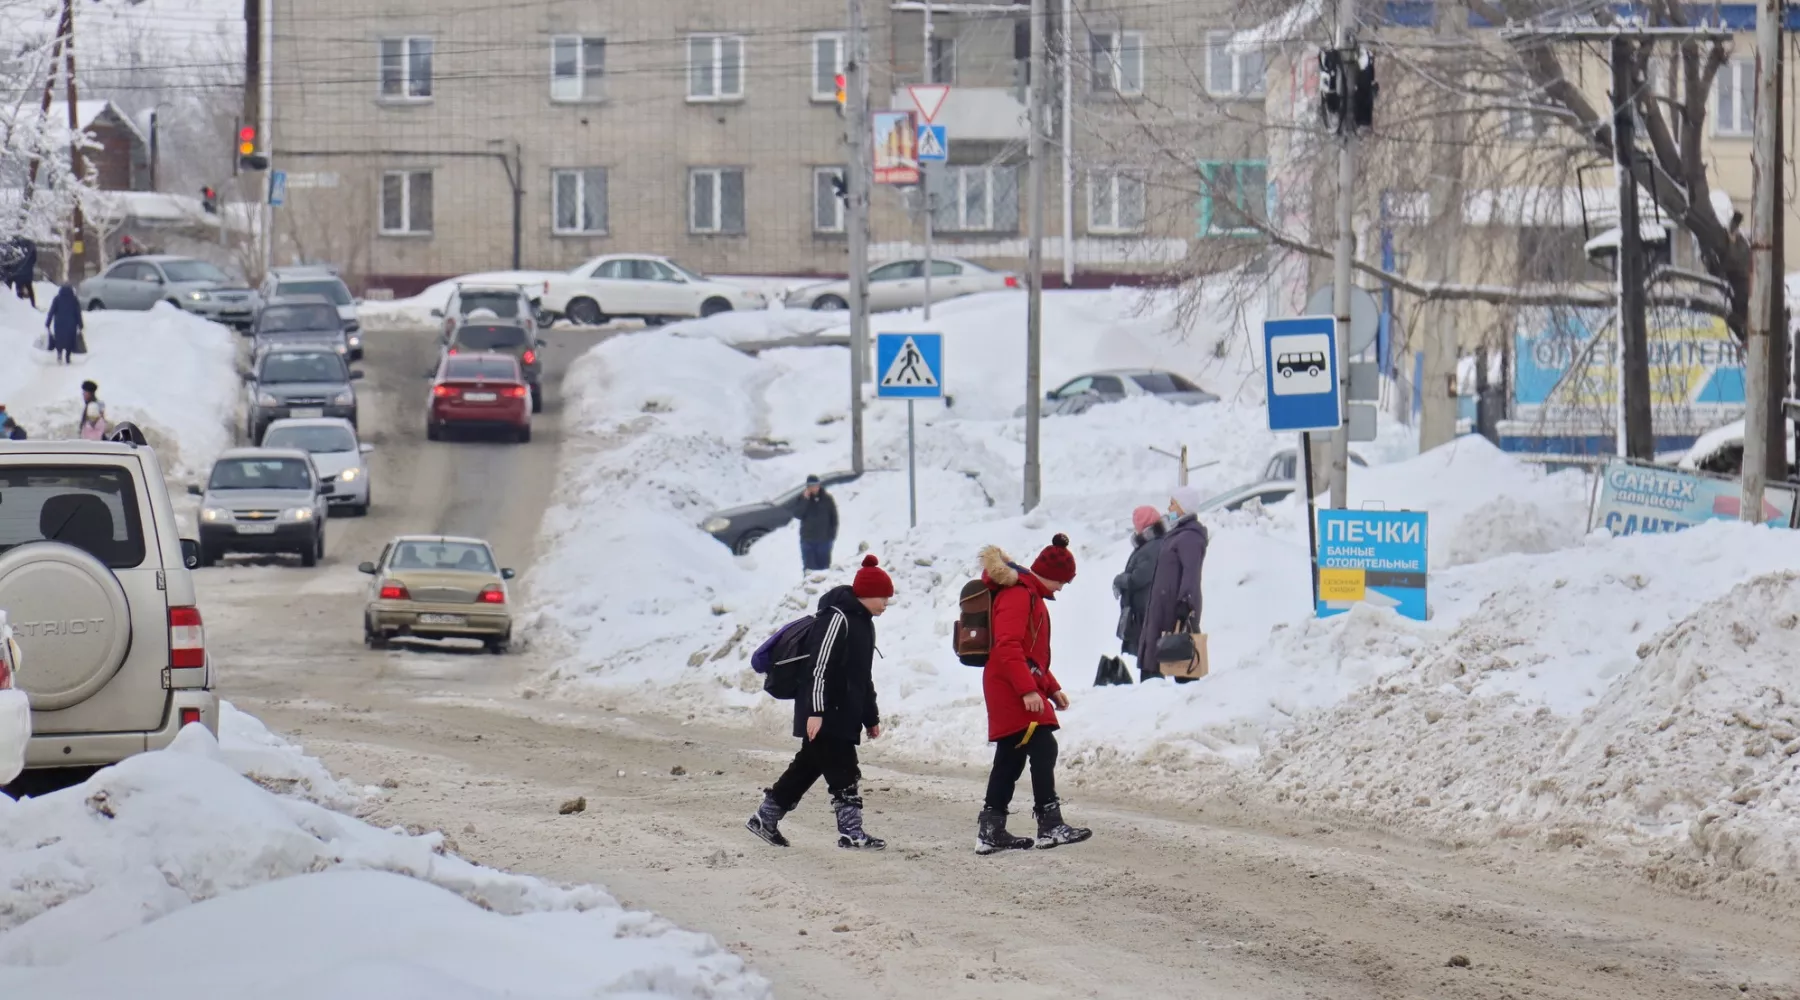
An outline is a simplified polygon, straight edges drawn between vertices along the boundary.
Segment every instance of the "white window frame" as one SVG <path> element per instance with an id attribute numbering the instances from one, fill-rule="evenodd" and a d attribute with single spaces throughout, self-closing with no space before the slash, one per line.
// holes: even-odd
<path id="1" fill-rule="evenodd" d="M 555 168 L 551 172 L 551 210 L 552 234 L 558 236 L 590 237 L 607 235 L 610 227 L 610 210 L 608 202 L 610 183 L 607 168 L 603 167 Z M 569 175 L 575 177 L 576 218 L 583 218 L 586 214 L 581 210 L 587 206 L 590 194 L 588 187 L 590 175 L 599 173 L 600 182 L 599 227 L 595 229 L 563 227 L 560 222 L 562 216 L 561 207 L 562 178 Z"/>
<path id="2" fill-rule="evenodd" d="M 691 234 L 737 236 L 747 232 L 747 204 L 748 200 L 746 172 L 743 167 L 725 166 L 689 168 L 687 200 L 688 230 Z M 738 231 L 725 228 L 724 193 L 724 175 L 736 172 L 740 176 L 739 191 L 743 201 L 739 215 L 744 224 Z M 711 176 L 712 217 L 705 220 L 698 218 L 699 200 L 694 195 L 696 181 L 703 176 Z"/>
<path id="3" fill-rule="evenodd" d="M 1726 138 L 1753 138 L 1756 95 L 1756 77 L 1754 59 L 1734 59 L 1726 60 L 1715 77 L 1711 105 L 1714 136 Z M 1724 113 L 1724 98 L 1729 91 L 1733 100 L 1733 121 L 1728 122 Z"/>
<path id="4" fill-rule="evenodd" d="M 606 40 L 605 36 L 555 35 L 550 39 L 550 99 L 556 103 L 589 103 L 605 100 L 606 79 L 605 56 Z M 575 72 L 572 79 L 576 93 L 572 96 L 558 92 L 558 84 L 566 78 L 558 76 L 557 51 L 558 45 L 573 45 L 575 53 Z M 602 54 L 600 71 L 593 79 L 597 93 L 589 93 L 590 76 L 588 72 L 587 57 L 588 43 L 599 43 Z"/>
<path id="5" fill-rule="evenodd" d="M 380 177 L 380 188 L 377 199 L 378 229 L 380 235 L 390 237 L 428 237 L 433 235 L 435 226 L 435 182 L 434 171 L 430 169 L 403 168 L 382 171 Z M 428 208 L 433 224 L 425 228 L 414 228 L 415 215 L 413 202 L 414 188 L 413 178 L 418 175 L 432 176 L 431 191 L 431 204 Z M 402 228 L 390 228 L 387 224 L 387 179 L 394 176 L 402 177 L 400 213 L 403 220 Z"/>
<path id="6" fill-rule="evenodd" d="M 1097 235 L 1126 235 L 1144 232 L 1147 215 L 1147 193 L 1142 175 L 1130 171 L 1110 170 L 1089 171 L 1087 190 L 1087 232 Z M 1136 182 L 1139 222 L 1135 225 L 1128 225 L 1121 221 L 1123 214 L 1122 191 L 1129 182 Z"/>
<path id="7" fill-rule="evenodd" d="M 846 177 L 846 168 L 839 166 L 813 167 L 811 174 L 812 178 L 811 194 L 813 229 L 814 234 L 841 234 L 845 232 L 845 205 L 843 199 L 833 196 L 830 201 L 834 206 L 834 218 L 828 222 L 821 220 L 819 209 L 821 204 L 822 184 L 829 185 L 828 177 L 842 179 Z"/>
<path id="8" fill-rule="evenodd" d="M 378 56 L 377 95 L 379 100 L 386 103 L 425 103 L 434 100 L 435 48 L 433 37 L 422 35 L 384 37 L 377 41 Z M 390 94 L 386 92 L 387 79 L 386 48 L 392 42 L 400 45 L 400 93 Z M 430 65 L 424 81 L 424 94 L 417 93 L 418 83 L 413 77 L 414 49 L 422 42 Z"/>
<path id="9" fill-rule="evenodd" d="M 1141 96 L 1144 89 L 1145 62 L 1146 54 L 1143 33 L 1139 31 L 1116 30 L 1090 32 L 1089 57 L 1095 59 L 1094 71 L 1090 76 L 1090 87 L 1095 92 L 1128 97 Z M 1126 80 L 1126 66 L 1123 53 L 1129 48 L 1135 49 L 1137 56 L 1136 79 Z M 1096 85 L 1103 74 L 1109 85 L 1103 88 Z M 1105 65 L 1100 65 L 1096 50 L 1103 54 Z"/>
<path id="10" fill-rule="evenodd" d="M 684 39 L 687 67 L 686 81 L 687 101 L 691 103 L 720 103 L 744 100 L 746 85 L 745 38 L 740 35 L 721 33 L 699 33 L 688 35 Z M 694 91 L 695 60 L 694 55 L 695 43 L 709 40 L 711 44 L 709 83 L 710 92 L 698 94 Z M 724 54 L 726 46 L 736 46 L 737 54 L 737 90 L 728 92 L 723 89 L 724 77 Z"/>
<path id="11" fill-rule="evenodd" d="M 955 226 L 940 228 L 946 235 L 959 234 L 1013 232 L 1019 224 L 1018 218 L 1012 221 L 1011 228 L 1003 229 L 998 227 L 996 209 L 998 188 L 997 179 L 1003 172 L 1009 172 L 1015 187 L 1015 197 L 1023 211 L 1023 193 L 1019 188 L 1019 171 L 1015 165 L 961 165 L 948 167 L 943 173 L 945 188 L 939 192 L 939 196 L 952 198 L 956 209 L 956 222 Z M 967 193 L 967 178 L 976 171 L 985 174 L 981 225 L 971 226 L 969 219 Z"/>
<path id="12" fill-rule="evenodd" d="M 1208 93 L 1216 97 L 1255 98 L 1263 96 L 1266 90 L 1267 65 L 1266 58 L 1260 53 L 1235 53 L 1229 51 L 1231 39 L 1238 32 L 1225 30 L 1215 30 L 1206 33 L 1206 55 L 1205 82 Z M 1214 82 L 1214 59 L 1222 54 L 1231 61 L 1229 89 L 1219 89 Z M 1253 59 L 1260 71 L 1252 74 L 1248 62 Z"/>
<path id="13" fill-rule="evenodd" d="M 846 49 L 844 33 L 839 32 L 815 33 L 809 41 L 810 62 L 812 76 L 810 88 L 812 101 L 823 103 L 836 103 L 835 77 L 846 71 Z M 829 72 L 825 72 L 820 55 L 820 42 L 833 42 L 834 64 Z M 826 85 L 821 89 L 821 79 Z"/>

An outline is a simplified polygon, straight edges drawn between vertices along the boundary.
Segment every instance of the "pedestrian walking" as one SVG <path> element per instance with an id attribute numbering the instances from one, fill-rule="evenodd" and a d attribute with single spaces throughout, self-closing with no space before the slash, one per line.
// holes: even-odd
<path id="1" fill-rule="evenodd" d="M 799 535 L 804 571 L 821 572 L 830 570 L 832 549 L 838 532 L 838 514 L 835 501 L 825 489 L 818 475 L 808 475 L 803 492 L 790 504 L 789 512 L 799 523 Z"/>
<path id="2" fill-rule="evenodd" d="M 35 283 L 38 255 L 36 242 L 25 236 L 18 236 L 10 241 L 9 266 L 6 276 L 7 284 L 20 300 L 28 302 L 36 309 Z"/>
<path id="3" fill-rule="evenodd" d="M 1160 676 L 1157 649 L 1162 636 L 1176 630 L 1178 624 L 1187 623 L 1190 632 L 1198 632 L 1202 603 L 1202 570 L 1210 536 L 1194 511 L 1202 501 L 1197 488 L 1183 485 L 1172 490 L 1168 511 L 1169 529 L 1162 542 L 1146 607 L 1139 643 L 1139 666 L 1142 677 Z M 1177 682 L 1187 682 L 1188 678 L 1177 678 Z"/>
<path id="4" fill-rule="evenodd" d="M 79 300 L 73 286 L 65 282 L 61 285 L 46 314 L 45 326 L 47 331 L 46 346 L 55 353 L 58 364 L 71 364 L 73 353 L 80 353 L 82 336 L 85 323 Z"/>
<path id="5" fill-rule="evenodd" d="M 880 737 L 881 725 L 871 667 L 875 650 L 874 618 L 883 614 L 895 588 L 875 555 L 869 554 L 848 586 L 837 586 L 823 595 L 803 648 L 810 662 L 794 702 L 794 735 L 804 742 L 786 770 L 766 792 L 761 805 L 745 824 L 750 831 L 776 847 L 790 846 L 778 825 L 822 775 L 826 779 L 836 817 L 840 849 L 882 850 L 886 842 L 865 832 L 857 748 L 865 731 L 871 740 Z"/>
<path id="6" fill-rule="evenodd" d="M 984 855 L 1005 850 L 1054 847 L 1087 840 L 1092 830 L 1067 826 L 1055 788 L 1057 709 L 1067 709 L 1071 702 L 1051 670 L 1051 632 L 1048 602 L 1076 576 L 1076 565 L 1065 535 L 1057 534 L 1027 571 L 997 547 L 989 546 L 980 553 L 984 581 L 992 590 L 991 647 L 982 676 L 988 723 L 988 741 L 995 743 L 995 757 L 978 823 L 977 853 Z M 1036 840 L 1009 834 L 1005 823 L 1015 788 L 1028 763 L 1030 768 L 1038 833 Z"/>
<path id="7" fill-rule="evenodd" d="M 1121 653 L 1139 658 L 1140 681 L 1156 675 L 1154 660 L 1146 667 L 1141 658 L 1141 636 L 1159 555 L 1163 547 L 1167 526 L 1155 508 L 1145 505 L 1135 509 L 1132 516 L 1134 532 L 1132 539 L 1134 547 L 1124 569 L 1113 581 L 1113 591 L 1120 603 L 1121 614 L 1116 634 L 1121 641 Z"/>
<path id="8" fill-rule="evenodd" d="M 105 406 L 97 397 L 97 384 L 91 380 L 86 380 L 81 385 L 83 405 L 79 434 L 80 438 L 86 440 L 105 440 L 109 428 L 105 415 Z"/>

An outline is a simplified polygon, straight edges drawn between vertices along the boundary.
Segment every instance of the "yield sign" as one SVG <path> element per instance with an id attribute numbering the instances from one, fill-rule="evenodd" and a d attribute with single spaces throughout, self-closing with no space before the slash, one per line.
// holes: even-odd
<path id="1" fill-rule="evenodd" d="M 907 86 L 908 94 L 918 111 L 923 121 L 928 124 L 933 122 L 936 114 L 941 110 L 950 90 L 949 85 L 935 84 L 916 84 Z"/>

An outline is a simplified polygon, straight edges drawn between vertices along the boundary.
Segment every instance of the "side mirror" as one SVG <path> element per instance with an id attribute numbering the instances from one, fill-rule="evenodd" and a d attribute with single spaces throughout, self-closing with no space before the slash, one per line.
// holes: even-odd
<path id="1" fill-rule="evenodd" d="M 516 573 L 514 569 L 508 568 L 503 568 L 501 571 L 501 577 L 505 580 L 511 580 L 516 577 Z"/>
<path id="2" fill-rule="evenodd" d="M 360 370 L 353 370 L 348 373 L 348 378 L 353 381 L 363 379 L 365 376 L 364 372 Z"/>
<path id="3" fill-rule="evenodd" d="M 444 317 L 444 312 L 440 309 L 434 309 L 430 311 L 430 317 L 440 319 Z"/>
<path id="4" fill-rule="evenodd" d="M 180 542 L 183 563 L 186 568 L 191 570 L 199 567 L 201 560 L 201 551 L 198 541 L 192 539 L 182 538 Z"/>
<path id="5" fill-rule="evenodd" d="M 364 561 L 358 565 L 358 572 L 367 575 L 375 575 L 377 571 L 376 565 L 372 562 Z"/>
<path id="6" fill-rule="evenodd" d="M 204 490 L 197 484 L 190 484 L 187 487 L 187 494 L 194 496 L 204 496 Z"/>
<path id="7" fill-rule="evenodd" d="M 359 443 L 359 453 L 364 455 L 372 453 L 375 449 L 375 447 L 372 443 Z"/>

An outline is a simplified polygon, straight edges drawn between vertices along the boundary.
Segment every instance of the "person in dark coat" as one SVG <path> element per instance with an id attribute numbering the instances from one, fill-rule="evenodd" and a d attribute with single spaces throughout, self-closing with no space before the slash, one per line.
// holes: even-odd
<path id="1" fill-rule="evenodd" d="M 6 278 L 18 298 L 29 303 L 35 308 L 37 304 L 35 296 L 35 278 L 37 266 L 38 250 L 36 243 L 27 237 L 19 236 L 12 240 L 11 268 Z"/>
<path id="2" fill-rule="evenodd" d="M 832 548 L 838 531 L 838 514 L 834 499 L 825 490 L 818 476 L 809 475 L 803 492 L 790 504 L 789 513 L 799 521 L 799 531 L 803 568 L 809 572 L 822 572 L 830 569 Z"/>
<path id="3" fill-rule="evenodd" d="M 72 285 L 64 283 L 60 287 L 46 315 L 47 347 L 55 353 L 59 364 L 69 364 L 78 344 L 78 340 L 84 328 L 84 319 L 78 298 Z"/>
<path id="4" fill-rule="evenodd" d="M 859 789 L 860 775 L 857 748 L 865 731 L 872 740 L 881 736 L 879 708 L 871 674 L 876 642 L 873 620 L 882 614 L 894 593 L 893 583 L 874 554 L 867 555 L 850 586 L 838 586 L 824 594 L 803 648 L 812 662 L 794 702 L 794 735 L 804 742 L 789 767 L 766 793 L 760 806 L 745 827 L 774 846 L 790 846 L 777 825 L 822 775 L 828 783 L 839 834 L 838 846 L 845 849 L 882 850 L 886 841 L 867 835 L 862 826 L 863 802 Z"/>
<path id="5" fill-rule="evenodd" d="M 1202 502 L 1198 491 L 1190 486 L 1179 486 L 1172 493 L 1169 508 L 1173 523 L 1163 540 L 1146 608 L 1139 644 L 1139 669 L 1143 677 L 1160 676 L 1157 647 L 1162 635 L 1175 631 L 1178 622 L 1185 621 L 1197 632 L 1202 606 L 1202 572 L 1209 536 L 1194 510 Z"/>
<path id="6" fill-rule="evenodd" d="M 1114 578 L 1113 590 L 1121 605 L 1121 616 L 1117 634 L 1121 641 L 1121 653 L 1135 657 L 1140 655 L 1142 631 L 1159 555 L 1163 545 L 1167 527 L 1155 508 L 1145 505 L 1133 511 L 1134 547 L 1123 572 Z M 1147 672 L 1140 659 L 1140 680 L 1155 675 L 1154 661 Z"/>

